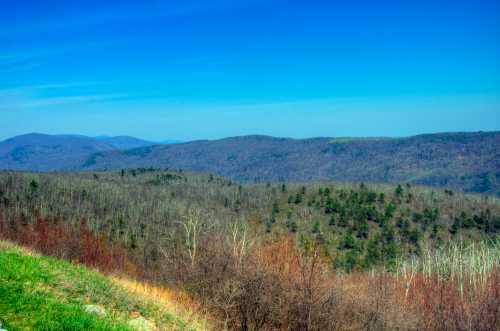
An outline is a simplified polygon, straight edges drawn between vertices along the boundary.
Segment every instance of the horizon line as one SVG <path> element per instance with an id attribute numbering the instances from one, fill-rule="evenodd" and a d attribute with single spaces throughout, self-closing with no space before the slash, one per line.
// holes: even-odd
<path id="1" fill-rule="evenodd" d="M 257 133 L 225 136 L 213 138 L 193 139 L 184 140 L 173 138 L 149 139 L 127 134 L 120 134 L 114 135 L 104 134 L 90 135 L 75 133 L 55 133 L 33 132 L 22 133 L 4 138 L 0 142 L 1 143 L 15 138 L 32 135 L 38 135 L 56 137 L 77 137 L 94 139 L 103 138 L 131 138 L 141 140 L 146 142 L 162 144 L 166 142 L 187 143 L 201 141 L 215 141 L 234 138 L 257 137 L 263 137 L 281 139 L 301 140 L 318 139 L 401 139 L 429 135 L 451 134 L 500 133 L 500 130 L 473 130 L 467 131 L 463 130 L 461 131 L 442 131 L 428 132 L 402 136 L 385 136 L 377 135 L 357 136 L 353 135 L 333 136 L 317 136 L 301 137 L 281 136 Z"/>

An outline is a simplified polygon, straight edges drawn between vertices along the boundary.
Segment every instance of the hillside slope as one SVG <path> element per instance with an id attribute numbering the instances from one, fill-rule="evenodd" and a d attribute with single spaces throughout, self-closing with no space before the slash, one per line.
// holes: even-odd
<path id="1" fill-rule="evenodd" d="M 496 330 L 500 293 L 498 285 L 498 241 L 500 230 L 500 198 L 458 193 L 451 191 L 408 185 L 321 183 L 239 185 L 223 178 L 207 174 L 147 169 L 134 169 L 127 171 L 80 173 L 38 173 L 0 172 L 0 238 L 31 247 L 41 252 L 151 282 L 182 289 L 192 301 L 176 300 L 186 307 L 200 307 L 211 315 L 215 330 L 301 330 L 308 316 L 300 312 L 314 311 L 313 326 L 308 330 L 457 330 L 473 324 L 477 330 Z M 26 279 L 23 268 L 0 259 L 0 319 L 9 317 L 1 303 L 18 302 L 2 297 L 4 283 L 2 276 Z M 106 311 L 116 311 L 108 302 L 116 302 L 114 291 L 106 292 L 107 302 L 91 294 L 87 303 L 105 306 Z M 66 289 L 82 288 L 68 277 L 49 288 Z M 83 293 L 78 290 L 74 309 L 78 311 L 87 288 L 93 293 L 104 293 L 90 283 Z M 141 285 L 121 281 L 116 284 L 141 293 Z M 36 273 L 62 269 L 50 264 L 33 268 Z M 16 283 L 46 290 L 46 280 L 41 285 L 20 281 Z M 149 310 L 143 311 L 141 303 L 136 309 L 149 320 Z M 10 307 L 8 311 L 25 312 L 25 308 Z M 147 289 L 142 292 L 151 297 L 152 291 Z M 431 272 L 443 275 L 443 280 Z"/>
<path id="2" fill-rule="evenodd" d="M 82 167 L 87 170 L 131 168 L 140 167 L 179 168 L 188 170 L 212 172 L 241 182 L 266 181 L 315 181 L 324 180 L 380 182 L 408 182 L 418 184 L 449 187 L 470 192 L 491 193 L 498 194 L 500 190 L 500 132 L 477 133 L 451 133 L 424 135 L 395 139 L 380 138 L 366 139 L 343 139 L 321 138 L 297 140 L 262 136 L 250 136 L 230 138 L 213 141 L 200 141 L 168 146 L 154 146 L 124 151 L 113 151 L 97 153 L 88 158 Z"/>
<path id="3" fill-rule="evenodd" d="M 29 244 L 33 241 L 31 232 L 50 237 L 54 246 L 57 240 L 74 253 L 79 245 L 73 242 L 85 236 L 80 227 L 82 220 L 88 220 L 89 229 L 116 242 L 121 242 L 130 254 L 147 265 L 140 268 L 168 274 L 183 269 L 179 266 L 165 267 L 165 261 L 159 258 L 168 252 L 175 252 L 185 244 L 185 229 L 180 223 L 191 217 L 191 213 L 199 213 L 200 219 L 214 227 L 209 230 L 219 234 L 239 220 L 260 238 L 271 238 L 275 235 L 300 236 L 305 235 L 317 238 L 329 253 L 327 259 L 332 265 L 348 269 L 355 267 L 369 268 L 374 265 L 385 265 L 399 255 L 406 256 L 419 252 L 422 247 L 439 245 L 450 240 L 476 240 L 481 238 L 498 236 L 500 229 L 500 198 L 474 195 L 407 185 L 319 183 L 238 185 L 225 179 L 206 174 L 138 169 L 120 172 L 44 174 L 16 173 L 0 173 L 0 236 L 13 241 Z M 44 223 L 55 229 L 54 223 L 69 226 L 67 236 L 46 234 Z M 370 248 L 385 253 L 374 258 L 368 254 Z M 345 265 L 346 257 L 350 257 L 350 265 Z"/>
<path id="4" fill-rule="evenodd" d="M 0 142 L 0 169 L 23 171 L 54 171 L 61 170 L 70 171 L 79 170 L 84 162 L 93 154 L 108 151 L 117 151 L 164 144 L 147 141 L 133 137 L 127 136 L 108 136 L 90 137 L 79 135 L 51 135 L 35 133 L 17 136 Z"/>
<path id="5" fill-rule="evenodd" d="M 101 142 L 91 138 L 83 136 L 69 135 L 49 135 L 33 133 L 16 137 L 0 142 L 0 168 L 14 170 L 48 171 L 61 170 L 74 170 L 78 168 L 84 160 L 94 153 L 113 150 L 116 148 L 105 142 Z"/>
<path id="6" fill-rule="evenodd" d="M 153 142 L 144 140 L 129 136 L 99 136 L 94 138 L 97 140 L 111 145 L 117 149 L 122 150 L 137 148 L 155 145 L 160 143 Z"/>
<path id="7" fill-rule="evenodd" d="M 285 181 L 313 181 L 330 180 L 350 182 L 354 181 L 398 183 L 402 182 L 452 188 L 469 192 L 500 194 L 500 132 L 477 132 L 473 133 L 441 133 L 402 138 L 326 138 L 294 139 L 263 136 L 242 136 L 210 141 L 198 141 L 169 145 L 157 145 L 131 137 L 102 137 L 92 138 L 81 136 L 55 136 L 32 134 L 12 138 L 0 143 L 0 169 L 28 171 L 71 171 L 134 168 L 169 168 L 209 172 L 242 182 Z"/>
<path id="8" fill-rule="evenodd" d="M 169 310 L 171 306 L 165 307 L 165 303 L 160 300 L 151 300 L 131 286 L 132 282 L 107 277 L 97 272 L 56 259 L 39 255 L 0 240 L 0 321 L 7 330 L 155 330 L 205 330 L 207 326 L 200 326 L 200 322 L 187 323 Z M 140 329 L 146 324 L 150 328 Z"/>

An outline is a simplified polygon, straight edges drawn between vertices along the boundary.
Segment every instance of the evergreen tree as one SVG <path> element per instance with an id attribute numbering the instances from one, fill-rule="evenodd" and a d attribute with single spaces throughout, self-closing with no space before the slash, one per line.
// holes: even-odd
<path id="1" fill-rule="evenodd" d="M 401 198 L 403 194 L 404 191 L 401 185 L 399 183 L 397 187 L 395 190 L 395 195 L 397 198 Z"/>
<path id="2" fill-rule="evenodd" d="M 329 220 L 329 224 L 330 226 L 334 226 L 336 223 L 336 218 L 335 214 L 332 214 Z"/>
<path id="3" fill-rule="evenodd" d="M 313 234 L 317 234 L 321 232 L 321 229 L 320 224 L 318 220 L 317 219 L 313 225 L 312 232 Z"/>
<path id="4" fill-rule="evenodd" d="M 280 210 L 279 207 L 279 203 L 278 201 L 274 201 L 272 209 L 272 212 L 274 215 L 279 214 Z"/>
<path id="5" fill-rule="evenodd" d="M 357 228 L 357 237 L 361 239 L 365 239 L 368 238 L 369 228 L 369 226 L 366 220 L 362 220 L 364 221 L 359 222 Z"/>
<path id="6" fill-rule="evenodd" d="M 340 244 L 339 245 L 339 249 L 345 250 L 346 249 L 354 249 L 357 247 L 355 238 L 353 237 L 351 233 L 346 233 L 342 239 Z"/>
<path id="7" fill-rule="evenodd" d="M 366 254 L 363 263 L 363 267 L 365 268 L 369 268 L 372 266 L 376 265 L 380 262 L 381 258 L 381 250 L 379 246 L 379 243 L 381 240 L 380 236 L 375 236 L 375 237 L 369 240 L 367 246 Z"/>

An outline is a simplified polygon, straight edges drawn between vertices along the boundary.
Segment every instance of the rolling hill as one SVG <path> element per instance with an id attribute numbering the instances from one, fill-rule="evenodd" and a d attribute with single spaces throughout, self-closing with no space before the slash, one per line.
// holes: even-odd
<path id="1" fill-rule="evenodd" d="M 122 150 L 151 146 L 159 143 L 157 143 L 140 139 L 134 137 L 128 136 L 96 136 L 95 139 L 109 144 L 113 146 L 114 148 Z"/>
<path id="2" fill-rule="evenodd" d="M 123 151 L 106 151 L 94 154 L 84 162 L 83 168 L 87 170 L 129 168 L 140 167 L 179 168 L 189 170 L 211 172 L 242 182 L 269 181 L 317 181 L 324 180 L 380 182 L 407 182 L 426 185 L 448 187 L 470 192 L 491 193 L 499 194 L 500 190 L 500 132 L 454 133 L 433 134 L 394 139 L 386 138 L 346 139 L 322 138 L 304 139 L 300 140 L 262 136 L 250 136 L 229 138 L 213 141 L 201 141 L 165 146 L 153 146 Z"/>
<path id="3" fill-rule="evenodd" d="M 6 140 L 0 143 L 0 169 L 23 171 L 57 171 L 59 170 L 70 171 L 80 170 L 84 162 L 94 154 L 107 151 L 117 151 L 163 144 L 168 142 L 158 143 L 144 140 L 128 136 L 107 136 L 89 137 L 81 135 L 51 135 L 36 133 L 17 136 Z"/>
<path id="4" fill-rule="evenodd" d="M 42 171 L 69 171 L 117 169 L 145 167 L 180 169 L 215 173 L 242 182 L 283 181 L 319 181 L 324 180 L 378 182 L 396 183 L 401 182 L 452 188 L 469 192 L 500 194 L 500 132 L 476 132 L 472 133 L 451 133 L 429 134 L 403 138 L 321 138 L 301 139 L 279 138 L 256 135 L 164 145 L 157 145 L 131 137 L 101 137 L 97 139 L 80 136 L 53 136 L 34 134 L 16 137 L 0 143 L 0 169 Z M 142 146 L 137 148 L 127 149 L 132 146 Z"/>
<path id="5" fill-rule="evenodd" d="M 71 135 L 49 135 L 34 133 L 19 136 L 0 142 L 0 165 L 1 169 L 43 171 L 66 170 L 77 170 L 87 158 L 94 153 L 113 150 L 116 149 L 111 144 L 83 136 Z"/>

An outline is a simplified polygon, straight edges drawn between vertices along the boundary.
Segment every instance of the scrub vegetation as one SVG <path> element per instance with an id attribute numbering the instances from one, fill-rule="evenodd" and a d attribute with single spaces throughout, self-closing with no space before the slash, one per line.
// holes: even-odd
<path id="1" fill-rule="evenodd" d="M 143 168 L 110 172 L 41 174 L 5 172 L 0 174 L 0 237 L 45 254 L 87 266 L 113 276 L 114 283 L 155 299 L 180 302 L 181 316 L 206 316 L 215 329 L 250 330 L 490 330 L 499 328 L 499 262 L 500 201 L 492 196 L 468 195 L 445 189 L 434 189 L 403 184 L 398 185 L 352 184 L 324 182 L 302 184 L 278 183 L 243 185 L 209 174 Z M 172 290 L 159 291 L 155 288 L 168 288 Z"/>

